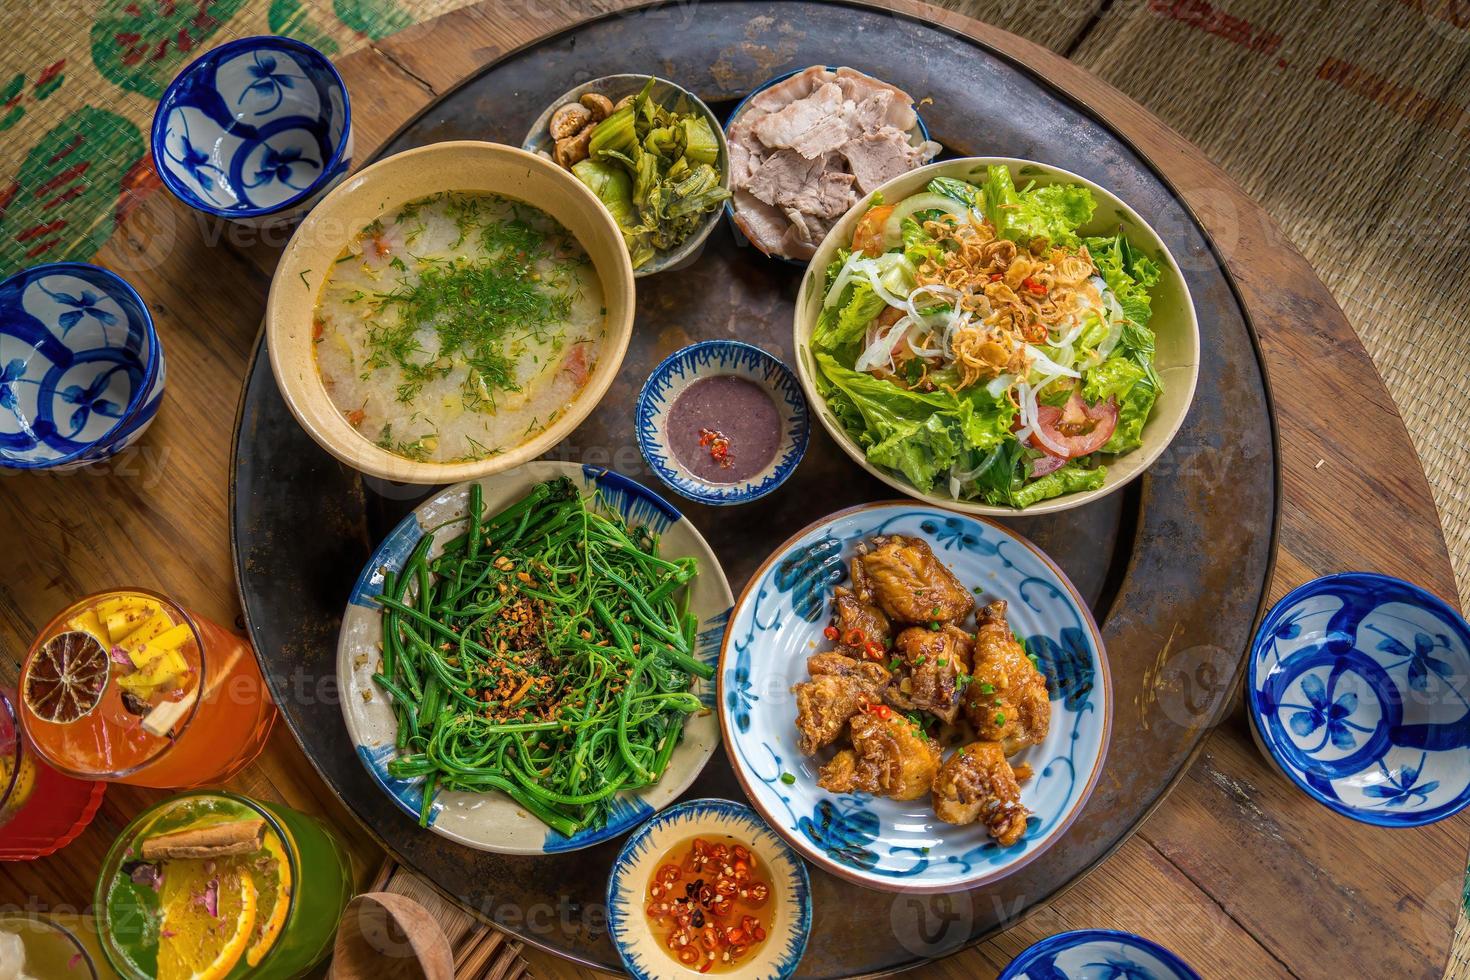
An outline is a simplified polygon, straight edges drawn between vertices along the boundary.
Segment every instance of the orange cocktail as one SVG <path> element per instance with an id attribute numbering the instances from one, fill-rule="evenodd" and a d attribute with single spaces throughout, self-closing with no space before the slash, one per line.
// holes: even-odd
<path id="1" fill-rule="evenodd" d="M 38 754 L 59 769 L 74 776 L 165 788 L 185 788 L 227 779 L 250 762 L 262 748 L 276 715 L 247 640 L 157 594 L 139 589 L 121 589 L 91 596 L 75 603 L 52 620 L 33 643 L 22 670 L 19 694 L 21 720 Z"/>

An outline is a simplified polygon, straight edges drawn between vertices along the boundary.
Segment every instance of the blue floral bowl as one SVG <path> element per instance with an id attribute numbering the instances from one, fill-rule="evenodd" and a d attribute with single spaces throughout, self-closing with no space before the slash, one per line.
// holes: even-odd
<path id="1" fill-rule="evenodd" d="M 165 373 L 163 353 L 150 315 L 140 296 L 127 282 L 106 269 L 83 263 L 54 263 L 29 268 L 0 283 L 0 466 L 21 469 L 67 469 L 94 463 L 120 452 L 139 438 L 156 415 L 163 393 Z"/>
<path id="2" fill-rule="evenodd" d="M 1446 602 L 1410 583 L 1380 574 L 1351 572 L 1324 576 L 1292 590 L 1267 614 L 1255 637 L 1250 655 L 1248 699 L 1253 732 L 1264 753 L 1309 796 L 1346 817 L 1377 826 L 1412 828 L 1449 817 L 1470 804 L 1470 625 Z"/>
<path id="3" fill-rule="evenodd" d="M 1086 605 L 1057 566 L 1026 540 L 990 521 L 896 500 L 841 510 L 788 539 L 757 571 L 738 600 L 725 635 L 720 662 L 720 720 L 728 757 L 746 793 L 766 821 L 812 862 L 858 885 L 897 892 L 936 893 L 973 888 L 1002 878 L 1029 863 L 1059 839 L 1083 808 L 1102 770 L 1110 732 L 1112 687 L 1101 637 Z M 1009 622 L 1046 675 L 1053 710 L 1048 738 L 1014 757 L 1033 766 L 1035 775 L 1022 785 L 1022 802 L 1032 813 L 1023 839 L 1008 849 L 995 844 L 982 824 L 950 825 L 936 819 L 929 797 L 903 802 L 861 794 L 833 795 L 817 786 L 817 771 L 833 750 L 808 758 L 796 746 L 794 684 L 806 679 L 805 657 L 823 647 L 830 588 L 846 578 L 848 561 L 859 543 L 885 532 L 921 537 L 981 601 L 1007 600 Z"/>
<path id="4" fill-rule="evenodd" d="M 154 166 L 167 188 L 184 202 L 206 214 L 251 224 L 272 225 L 288 221 L 304 212 L 349 171 L 351 152 L 350 106 L 346 86 L 327 57 L 307 44 L 285 37 L 262 36 L 239 39 L 214 48 L 184 68 L 167 88 L 154 114 L 151 138 Z"/>
<path id="5" fill-rule="evenodd" d="M 677 962 L 649 931 L 645 911 L 648 882 L 666 853 L 698 836 L 719 844 L 720 838 L 731 837 L 748 847 L 770 875 L 773 893 L 767 907 L 771 915 L 766 940 L 752 948 L 736 969 L 719 971 L 718 976 L 752 980 L 779 980 L 793 975 L 803 954 L 810 931 L 812 913 L 807 870 L 799 856 L 746 805 L 722 799 L 695 799 L 673 806 L 650 819 L 629 836 L 612 867 L 607 890 L 609 932 L 628 973 L 637 980 L 700 976 L 699 972 Z"/>
<path id="6" fill-rule="evenodd" d="M 1091 929 L 1065 932 L 1041 940 L 1029 947 L 1010 963 L 998 980 L 1200 980 L 1199 975 L 1173 952 L 1147 939 L 1127 932 Z"/>
<path id="7" fill-rule="evenodd" d="M 779 359 L 754 345 L 728 340 L 698 342 L 673 353 L 655 368 L 640 392 L 636 408 L 636 432 L 640 449 L 653 472 L 668 486 L 686 498 L 713 505 L 739 504 L 755 500 L 777 489 L 794 471 L 805 453 L 809 431 L 807 402 L 793 371 Z M 779 413 L 782 430 L 781 441 L 770 464 L 748 480 L 734 484 L 712 484 L 695 476 L 682 467 L 669 446 L 667 426 L 669 412 L 677 396 L 695 380 L 718 375 L 736 375 L 767 389 Z"/>

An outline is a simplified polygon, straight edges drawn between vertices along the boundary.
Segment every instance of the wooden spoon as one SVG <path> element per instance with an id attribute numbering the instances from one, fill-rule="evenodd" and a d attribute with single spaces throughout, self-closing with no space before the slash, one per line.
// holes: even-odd
<path id="1" fill-rule="evenodd" d="M 347 906 L 342 916 L 335 942 L 329 980 L 454 980 L 454 956 L 445 932 L 424 906 L 401 895 L 385 892 L 371 892 L 356 896 Z"/>

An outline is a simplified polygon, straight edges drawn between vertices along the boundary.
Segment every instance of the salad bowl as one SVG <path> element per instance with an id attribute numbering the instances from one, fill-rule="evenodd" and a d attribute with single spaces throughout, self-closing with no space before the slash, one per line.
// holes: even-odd
<path id="1" fill-rule="evenodd" d="M 349 597 L 339 633 L 336 668 L 343 717 L 358 757 L 375 782 L 403 812 L 405 820 L 418 821 L 423 803 L 423 778 L 403 779 L 389 775 L 388 764 L 396 757 L 397 719 L 373 678 L 381 658 L 382 616 L 375 598 L 383 593 L 386 573 L 401 571 L 420 539 L 431 530 L 438 533 L 428 557 L 438 556 L 454 531 L 464 527 L 471 485 L 463 482 L 430 497 L 393 529 L 370 556 Z M 536 820 L 509 797 L 498 793 L 441 792 L 428 810 L 430 832 L 471 848 L 508 854 L 542 854 L 577 850 L 623 834 L 674 800 L 699 774 L 719 743 L 719 725 L 710 711 L 691 715 L 662 779 L 645 790 L 618 795 L 607 824 L 566 837 Z M 601 507 L 617 512 L 629 526 L 644 526 L 659 534 L 665 556 L 697 558 L 700 571 L 691 584 L 689 611 L 699 620 L 694 655 L 713 664 L 733 600 L 718 559 L 693 524 L 659 496 L 620 474 L 601 468 L 565 462 L 538 461 L 480 481 L 486 513 L 494 513 L 522 497 L 538 482 L 568 476 L 584 494 L 596 494 Z M 715 700 L 714 683 L 694 677 L 692 692 L 709 707 Z"/>
<path id="2" fill-rule="evenodd" d="M 151 134 L 153 165 L 166 187 L 180 200 L 203 213 L 248 225 L 277 226 L 302 215 L 349 172 L 352 150 L 349 97 L 344 83 L 329 59 L 314 47 L 286 36 L 261 36 L 236 39 L 212 49 L 185 67 L 166 89 L 155 112 Z"/>
<path id="3" fill-rule="evenodd" d="M 70 469 L 107 459 L 134 443 L 152 422 L 162 401 L 165 377 L 164 355 L 151 316 L 141 297 L 126 281 L 108 270 L 86 263 L 68 262 L 36 265 L 0 282 L 0 466 L 17 469 Z"/>
<path id="4" fill-rule="evenodd" d="M 719 660 L 720 720 L 728 757 L 748 797 L 767 822 L 810 861 L 841 878 L 869 888 L 907 893 L 939 893 L 973 888 L 996 881 L 1031 862 L 1064 834 L 1085 804 L 1104 766 L 1111 724 L 1111 682 L 1101 636 L 1085 603 L 1058 567 L 1030 542 L 990 521 L 902 501 L 862 505 L 833 514 L 795 534 L 760 566 L 735 604 Z M 830 587 L 843 582 L 856 545 L 882 533 L 924 538 L 935 555 L 984 600 L 1005 599 L 1010 624 L 1045 676 L 1051 708 L 1049 735 L 1014 758 L 1031 765 L 1036 775 L 1021 785 L 1021 803 L 1031 812 L 1023 838 L 1010 847 L 1000 847 L 980 824 L 951 825 L 936 818 L 928 794 L 907 803 L 861 793 L 835 795 L 817 786 L 817 770 L 831 752 L 806 757 L 797 747 L 795 684 L 806 679 L 806 657 L 823 648 Z"/>
<path id="5" fill-rule="evenodd" d="M 1266 757 L 1292 782 L 1319 803 L 1344 816 L 1378 827 L 1415 827 L 1446 819 L 1470 804 L 1470 625 L 1448 604 L 1415 585 L 1381 574 L 1351 572 L 1320 577 L 1289 592 L 1265 617 L 1254 639 L 1249 664 L 1248 704 L 1253 734 Z"/>
<path id="6" fill-rule="evenodd" d="M 794 338 L 798 373 L 813 410 L 841 449 L 868 472 L 914 499 L 972 514 L 1007 516 L 1051 513 L 1080 506 L 1113 492 L 1144 472 L 1165 450 L 1185 421 L 1198 378 L 1200 354 L 1199 328 L 1188 288 L 1178 265 L 1157 234 L 1134 210 L 1107 189 L 1067 171 L 1025 159 L 976 157 L 950 160 L 922 167 L 883 184 L 873 197 L 891 204 L 919 198 L 936 178 L 984 185 L 992 168 L 1001 168 L 1022 196 L 1032 188 L 1086 189 L 1096 207 L 1089 219 L 1074 228 L 1079 240 L 1094 236 L 1125 241 L 1128 261 L 1142 263 L 1158 278 L 1146 291 L 1155 398 L 1133 424 L 1141 425 L 1127 446 L 1112 454 L 1100 445 L 1085 450 L 1107 460 L 1102 467 L 1087 466 L 1087 455 L 1071 461 L 1039 446 L 1040 433 L 1021 444 L 1011 431 L 1034 432 L 1039 427 L 1023 420 L 1025 399 L 1015 384 L 987 395 L 998 404 L 1022 402 L 1009 431 L 985 432 L 981 443 L 955 411 L 892 403 L 900 388 L 871 374 L 849 371 L 864 383 L 859 395 L 844 390 L 845 405 L 834 405 L 834 387 L 819 359 L 829 354 L 814 348 L 814 339 L 832 289 L 828 280 L 848 275 L 846 257 L 872 200 L 863 200 L 838 221 L 819 248 L 803 280 L 796 303 Z M 926 489 L 918 486 L 902 459 L 914 456 L 903 447 L 939 428 L 950 432 L 953 447 Z M 970 496 L 970 483 L 1008 449 L 1019 454 L 1018 484 L 991 503 L 989 496 Z M 1103 343 L 1119 343 L 1116 332 L 1133 319 L 1132 306 L 1110 307 L 1115 329 Z M 1046 380 L 1059 381 L 1064 372 L 1076 377 L 1083 363 L 1082 341 L 1076 341 L 1078 368 L 1050 365 Z M 855 434 L 856 420 L 897 417 L 901 424 Z M 1039 366 L 995 379 L 1036 377 L 1038 389 L 1045 387 Z M 883 459 L 883 466 L 872 459 L 875 443 L 901 448 Z M 1049 460 L 1072 478 L 1068 481 L 1038 465 Z M 1128 408 L 1114 408 L 1120 436 Z M 1083 373 L 1077 384 L 1085 392 L 1091 375 Z M 966 389 L 971 395 L 987 393 L 982 384 Z M 888 253 L 901 249 L 884 241 Z M 950 213 L 969 213 L 963 204 Z"/>

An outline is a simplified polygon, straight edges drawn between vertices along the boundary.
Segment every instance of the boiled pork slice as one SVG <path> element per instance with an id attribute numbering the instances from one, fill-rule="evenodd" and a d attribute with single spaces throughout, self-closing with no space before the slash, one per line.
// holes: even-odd
<path id="1" fill-rule="evenodd" d="M 860 192 L 869 193 L 885 182 L 927 162 L 938 152 L 938 145 L 929 141 L 917 147 L 911 144 L 907 134 L 891 126 L 885 126 L 876 132 L 866 134 L 847 143 L 839 151 L 846 160 Z"/>
<path id="2" fill-rule="evenodd" d="M 842 91 L 835 83 L 826 83 L 809 96 L 790 103 L 779 110 L 768 114 L 754 124 L 754 135 L 766 146 L 772 148 L 794 148 L 795 144 L 808 135 L 813 128 L 832 118 L 838 118 L 844 103 Z M 802 154 L 810 158 L 821 154 Z"/>
<path id="3" fill-rule="evenodd" d="M 859 103 L 877 94 L 886 92 L 889 96 L 888 108 L 890 113 L 884 122 L 906 132 L 917 124 L 917 115 L 913 107 L 915 101 L 907 92 L 890 84 L 844 66 L 836 71 L 836 81 L 847 100 Z"/>
<path id="4" fill-rule="evenodd" d="M 759 110 L 767 113 L 776 111 L 793 102 L 808 96 L 824 84 L 834 81 L 838 77 L 822 66 L 813 66 L 763 91 L 751 98 L 747 106 L 747 110 Z"/>

